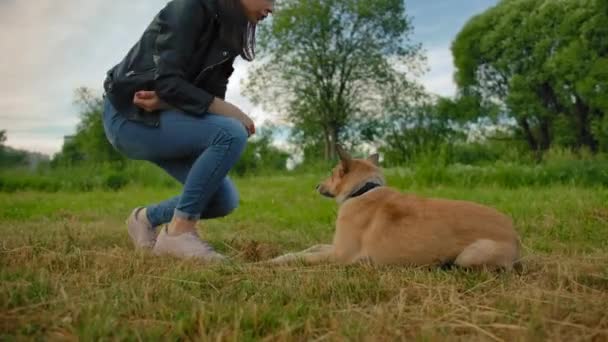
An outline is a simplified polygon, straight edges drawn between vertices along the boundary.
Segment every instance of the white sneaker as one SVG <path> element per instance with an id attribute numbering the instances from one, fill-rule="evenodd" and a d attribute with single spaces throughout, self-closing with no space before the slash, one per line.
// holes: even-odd
<path id="1" fill-rule="evenodd" d="M 154 228 L 148 220 L 145 214 L 147 209 L 140 207 L 134 209 L 126 221 L 128 232 L 136 248 L 146 249 L 150 249 L 154 247 L 156 240 L 156 234 Z"/>
<path id="2" fill-rule="evenodd" d="M 168 235 L 167 229 L 166 225 L 158 235 L 153 251 L 154 254 L 159 255 L 171 255 L 179 258 L 188 259 L 197 259 L 206 262 L 218 262 L 225 261 L 226 257 L 214 251 L 214 249 L 207 243 L 201 240 L 196 232 L 185 233 L 175 236 Z"/>

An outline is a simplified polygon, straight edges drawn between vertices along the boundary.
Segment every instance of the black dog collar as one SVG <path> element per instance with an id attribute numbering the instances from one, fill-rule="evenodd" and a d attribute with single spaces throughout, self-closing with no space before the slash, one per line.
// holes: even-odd
<path id="1" fill-rule="evenodd" d="M 350 195 L 345 199 L 348 199 L 358 197 L 378 187 L 381 187 L 382 185 L 377 183 L 371 182 L 367 182 L 365 185 L 355 192 Z"/>

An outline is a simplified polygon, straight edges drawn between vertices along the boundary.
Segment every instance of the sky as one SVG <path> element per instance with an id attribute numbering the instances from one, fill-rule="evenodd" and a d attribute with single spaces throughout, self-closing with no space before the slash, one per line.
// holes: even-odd
<path id="1" fill-rule="evenodd" d="M 105 72 L 122 59 L 129 49 L 138 39 L 155 14 L 163 7 L 167 0 L 36 0 L 0 0 L 0 50 L 2 54 L 0 62 L 0 130 L 7 130 L 7 145 L 51 155 L 59 151 L 63 143 L 63 137 L 74 133 L 78 122 L 78 109 L 74 104 L 74 90 L 82 85 L 101 92 Z M 428 59 L 429 72 L 420 79 L 430 92 L 446 96 L 454 96 L 455 88 L 452 77 L 454 70 L 450 48 L 451 42 L 469 18 L 496 4 L 498 0 L 406 0 L 406 6 L 414 24 L 413 41 L 422 43 Z M 271 115 L 252 105 L 240 92 L 241 80 L 247 75 L 248 63 L 237 59 L 234 73 L 230 80 L 226 98 L 251 115 L 258 124 L 273 119 Z"/>

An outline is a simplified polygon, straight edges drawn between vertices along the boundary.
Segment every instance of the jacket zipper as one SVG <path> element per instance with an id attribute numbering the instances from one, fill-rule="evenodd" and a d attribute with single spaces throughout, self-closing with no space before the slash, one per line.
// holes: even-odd
<path id="1" fill-rule="evenodd" d="M 209 66 L 203 69 L 198 75 L 195 80 L 195 84 L 197 84 L 204 73 L 208 70 L 212 69 L 217 66 L 221 64 L 222 64 L 230 59 L 230 57 L 227 57 L 219 62 Z"/>
<path id="2" fill-rule="evenodd" d="M 141 71 L 137 71 L 131 70 L 126 73 L 125 72 L 125 77 L 130 77 L 143 74 L 155 69 L 155 67 L 154 67 Z"/>

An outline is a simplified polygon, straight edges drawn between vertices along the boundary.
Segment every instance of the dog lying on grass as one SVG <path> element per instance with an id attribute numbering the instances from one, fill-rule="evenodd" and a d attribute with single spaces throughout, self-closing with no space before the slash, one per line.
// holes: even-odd
<path id="1" fill-rule="evenodd" d="M 512 270 L 519 258 L 519 239 L 509 217 L 492 208 L 471 202 L 442 199 L 423 198 L 412 194 L 405 194 L 386 186 L 377 155 L 373 155 L 366 159 L 352 159 L 343 149 L 338 147 L 340 162 L 334 169 L 331 176 L 318 186 L 319 194 L 336 199 L 339 208 L 335 234 L 332 245 L 318 245 L 298 253 L 291 253 L 272 259 L 269 263 L 280 264 L 298 261 L 310 264 L 326 262 L 349 264 L 365 261 L 380 265 L 442 266 L 455 265 L 465 268 Z"/>

